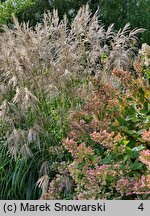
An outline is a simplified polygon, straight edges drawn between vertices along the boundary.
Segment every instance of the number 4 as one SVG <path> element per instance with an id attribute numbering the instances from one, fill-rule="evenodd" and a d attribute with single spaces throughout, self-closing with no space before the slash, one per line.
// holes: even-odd
<path id="1" fill-rule="evenodd" d="M 139 210 L 143 211 L 144 209 L 143 203 L 141 203 L 138 208 Z"/>

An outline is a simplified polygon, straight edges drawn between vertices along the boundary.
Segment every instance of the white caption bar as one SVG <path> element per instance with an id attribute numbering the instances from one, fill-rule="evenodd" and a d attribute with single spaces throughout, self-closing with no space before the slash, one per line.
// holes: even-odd
<path id="1" fill-rule="evenodd" d="M 92 200 L 84 201 L 86 200 L 80 201 L 74 200 L 70 201 L 63 201 L 57 200 L 49 201 L 45 200 L 45 201 L 41 200 L 35 201 L 28 201 L 14 200 L 8 201 L 2 200 L 4 201 L 0 201 L 0 215 L 3 216 L 5 215 L 8 216 L 16 215 L 21 216 L 31 216 L 29 215 L 36 216 L 40 215 L 43 216 L 78 216 L 132 216 L 150 216 L 150 201 L 146 200 L 144 201 L 140 200 L 132 201 L 125 201 L 119 200 L 115 201 L 99 200 L 94 201 Z"/>

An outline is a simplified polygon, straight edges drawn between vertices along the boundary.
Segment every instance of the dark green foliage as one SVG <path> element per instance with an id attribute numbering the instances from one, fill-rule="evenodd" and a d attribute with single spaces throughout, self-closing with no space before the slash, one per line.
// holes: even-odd
<path id="1" fill-rule="evenodd" d="M 16 16 L 20 13 L 22 13 L 32 6 L 34 4 L 34 0 L 27 0 L 29 1 L 20 0 L 16 1 L 12 0 L 7 0 L 9 1 L 1 1 L 0 4 L 0 27 L 3 24 L 10 24 L 12 21 L 12 15 L 16 15 Z"/>
<path id="2" fill-rule="evenodd" d="M 146 29 L 147 31 L 143 34 L 142 41 L 146 42 L 150 42 L 149 40 L 150 30 L 150 1 L 148 0 L 103 0 L 99 0 L 97 4 L 99 4 L 99 10 L 100 18 L 105 25 L 106 26 L 110 25 L 110 23 L 115 23 L 115 29 L 119 29 L 125 25 L 125 23 L 130 22 L 132 28 L 138 27 L 138 28 L 142 27 Z"/>
<path id="3" fill-rule="evenodd" d="M 48 10 L 52 10 L 54 8 L 59 10 L 59 16 L 62 20 L 63 15 L 66 13 L 70 21 L 76 14 L 80 7 L 88 3 L 93 13 L 94 13 L 98 10 L 99 17 L 102 22 L 107 28 L 111 23 L 115 23 L 115 27 L 117 30 L 123 27 L 126 23 L 131 22 L 131 28 L 145 28 L 146 32 L 141 37 L 142 42 L 150 43 L 149 35 L 150 35 L 150 0 L 28 0 L 27 2 L 22 4 L 25 1 L 20 0 L 18 6 L 14 7 L 11 2 L 18 2 L 14 0 L 8 0 L 11 3 L 3 2 L 3 7 L 0 6 L 0 23 L 7 23 L 11 21 L 11 14 L 14 13 L 17 15 L 20 21 L 30 21 L 30 25 L 33 26 L 38 22 L 41 22 L 44 12 Z"/>

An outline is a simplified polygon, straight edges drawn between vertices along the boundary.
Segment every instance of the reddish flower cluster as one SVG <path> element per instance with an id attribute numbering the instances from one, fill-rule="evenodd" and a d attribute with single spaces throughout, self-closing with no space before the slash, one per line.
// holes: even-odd
<path id="1" fill-rule="evenodd" d="M 139 158 L 142 163 L 148 166 L 149 170 L 150 168 L 150 150 L 144 150 L 140 152 L 140 154 Z"/>
<path id="2" fill-rule="evenodd" d="M 112 71 L 112 75 L 116 77 L 121 81 L 124 86 L 128 86 L 129 84 L 130 82 L 131 84 L 132 77 L 130 72 L 128 71 L 126 71 L 116 68 Z"/>
<path id="3" fill-rule="evenodd" d="M 136 72 L 141 73 L 142 71 L 142 63 L 140 59 L 137 59 L 134 63 L 133 65 Z"/>
<path id="4" fill-rule="evenodd" d="M 146 141 L 150 141 L 150 128 L 148 131 L 144 131 L 142 134 L 142 139 Z"/>
<path id="5" fill-rule="evenodd" d="M 77 143 L 72 139 L 67 139 L 69 138 L 65 139 L 63 142 L 63 146 L 66 147 L 64 148 L 74 155 L 74 151 L 75 152 L 77 148 Z"/>
<path id="6" fill-rule="evenodd" d="M 145 175 L 141 176 L 142 177 L 137 179 L 133 178 L 128 179 L 123 177 L 117 181 L 116 190 L 120 193 L 121 193 L 122 197 L 123 195 L 127 195 L 138 194 L 136 195 L 145 194 L 150 194 L 150 175 L 144 176 Z"/>
<path id="7" fill-rule="evenodd" d="M 96 142 L 99 143 L 105 147 L 109 148 L 113 148 L 112 136 L 115 134 L 113 132 L 111 133 L 106 132 L 106 130 L 102 131 L 100 133 L 96 132 L 94 132 L 91 134 L 90 135 L 91 139 Z"/>
<path id="8" fill-rule="evenodd" d="M 127 193 L 128 189 L 127 186 L 129 182 L 128 179 L 124 178 L 125 177 L 121 177 L 117 182 L 116 187 L 116 191 L 117 189 L 118 193 L 119 191 L 122 196 Z"/>

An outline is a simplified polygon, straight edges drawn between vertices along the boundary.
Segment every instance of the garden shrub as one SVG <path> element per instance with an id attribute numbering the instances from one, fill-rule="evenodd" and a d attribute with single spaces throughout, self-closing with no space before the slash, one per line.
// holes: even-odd
<path id="1" fill-rule="evenodd" d="M 146 45 L 148 49 L 146 53 L 141 50 L 142 55 L 137 58 L 133 64 L 136 71 L 136 78 L 131 72 L 118 68 L 114 68 L 112 71 L 112 75 L 118 80 L 119 88 L 116 89 L 111 83 L 102 84 L 101 79 L 93 79 L 93 88 L 91 101 L 86 103 L 81 111 L 76 111 L 71 114 L 72 125 L 72 129 L 68 135 L 67 139 L 63 140 L 63 146 L 72 156 L 72 161 L 68 164 L 67 168 L 70 175 L 70 181 L 74 182 L 74 189 L 72 185 L 74 193 L 73 199 L 149 199 L 150 189 L 150 88 L 148 80 L 144 75 L 145 70 L 149 68 L 147 63 L 145 67 L 145 58 L 149 58 L 147 54 L 150 48 Z M 50 183 L 48 192 L 41 198 L 52 199 L 51 195 L 53 190 L 51 183 Z M 58 184 L 60 199 L 66 197 L 64 193 L 60 195 L 60 191 L 62 192 L 60 184 Z M 58 181 L 57 177 L 52 181 L 53 185 Z M 53 199 L 58 198 L 56 193 Z M 62 174 L 60 178 L 64 178 Z"/>

